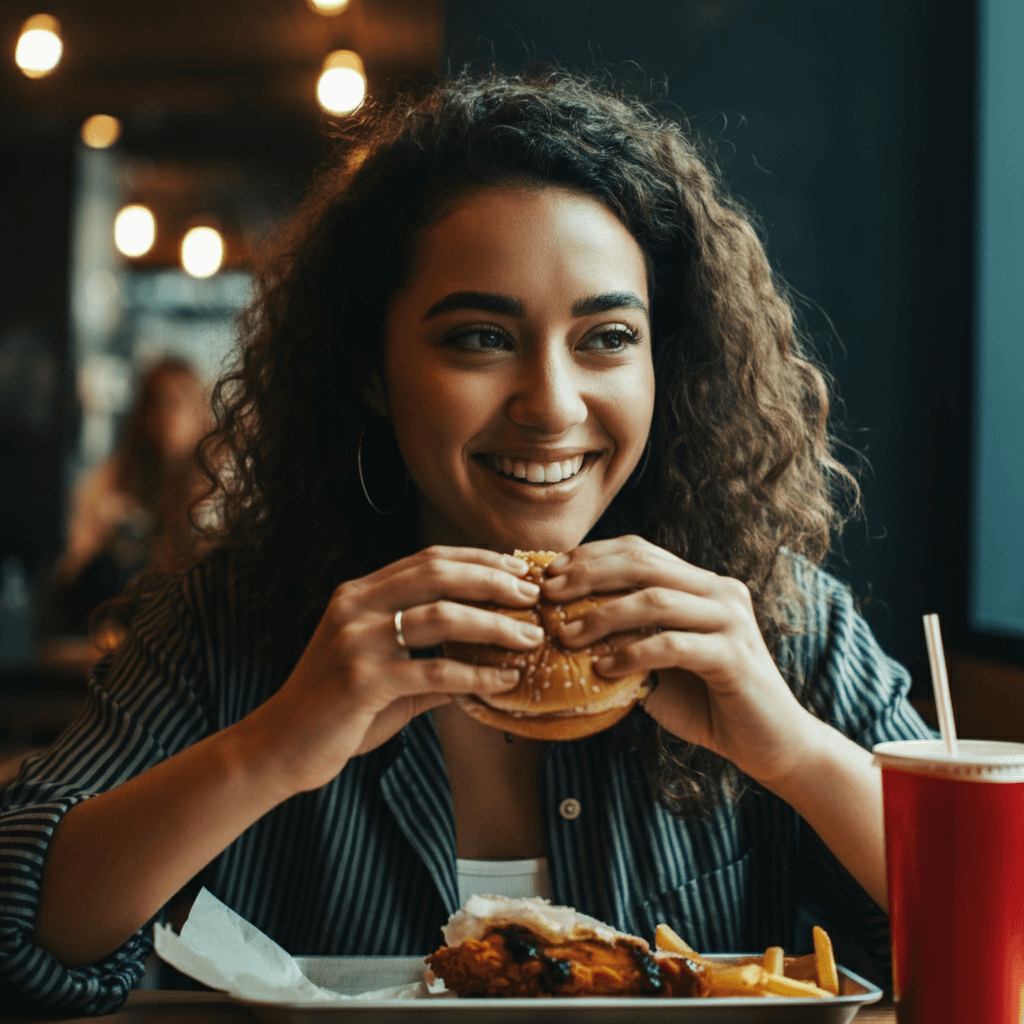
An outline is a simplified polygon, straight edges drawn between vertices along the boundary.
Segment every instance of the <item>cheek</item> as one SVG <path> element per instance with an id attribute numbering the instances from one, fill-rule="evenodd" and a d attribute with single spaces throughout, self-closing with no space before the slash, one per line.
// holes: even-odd
<path id="1" fill-rule="evenodd" d="M 445 468 L 460 460 L 463 447 L 486 419 L 482 388 L 463 386 L 449 374 L 437 375 L 418 367 L 392 380 L 397 386 L 390 388 L 393 421 L 400 447 L 414 476 Z"/>
<path id="2" fill-rule="evenodd" d="M 653 415 L 655 383 L 652 366 L 648 363 L 638 371 L 627 387 L 620 390 L 613 404 L 616 426 L 622 447 L 637 457 L 646 444 Z"/>

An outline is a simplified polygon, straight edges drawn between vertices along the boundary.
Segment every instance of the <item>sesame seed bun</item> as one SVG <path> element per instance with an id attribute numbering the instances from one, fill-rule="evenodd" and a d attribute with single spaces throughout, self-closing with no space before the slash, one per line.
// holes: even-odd
<path id="1" fill-rule="evenodd" d="M 650 690 L 649 678 L 642 673 L 612 680 L 602 678 L 593 670 L 593 661 L 652 631 L 648 630 L 615 634 L 585 649 L 568 649 L 557 638 L 558 624 L 578 619 L 597 606 L 622 595 L 622 592 L 592 595 L 563 605 L 542 599 L 531 609 L 510 609 L 488 606 L 518 620 L 533 622 L 543 627 L 547 638 L 540 647 L 522 652 L 481 644 L 445 643 L 445 655 L 467 663 L 520 669 L 521 681 L 513 690 L 487 696 L 457 695 L 454 700 L 476 720 L 508 733 L 543 740 L 567 740 L 581 738 L 605 730 L 620 721 Z M 557 552 L 514 552 L 531 566 L 527 577 L 538 583 L 543 579 L 547 565 L 560 556 Z"/>

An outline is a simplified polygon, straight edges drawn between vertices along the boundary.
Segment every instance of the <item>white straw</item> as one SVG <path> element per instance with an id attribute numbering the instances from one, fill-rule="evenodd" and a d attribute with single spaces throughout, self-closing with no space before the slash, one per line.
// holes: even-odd
<path id="1" fill-rule="evenodd" d="M 924 615 L 924 627 L 934 694 L 941 735 L 949 755 L 958 758 L 958 748 L 956 731 L 938 614 L 931 613 Z"/>

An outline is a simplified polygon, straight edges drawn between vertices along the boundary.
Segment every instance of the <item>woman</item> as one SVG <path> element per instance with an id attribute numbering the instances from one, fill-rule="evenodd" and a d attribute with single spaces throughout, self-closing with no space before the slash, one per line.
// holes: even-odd
<path id="1" fill-rule="evenodd" d="M 495 862 L 506 875 L 531 861 L 530 888 L 644 935 L 664 919 L 701 949 L 793 947 L 798 915 L 808 908 L 884 957 L 886 904 L 880 786 L 867 749 L 877 740 L 928 734 L 906 703 L 907 676 L 881 653 L 843 588 L 816 568 L 837 520 L 831 492 L 848 478 L 829 453 L 823 378 L 801 355 L 790 314 L 755 235 L 678 127 L 563 74 L 536 80 L 462 78 L 353 130 L 336 168 L 322 178 L 263 274 L 262 296 L 246 319 L 241 364 L 218 388 L 221 549 L 186 574 L 145 584 L 127 641 L 96 670 L 90 710 L 7 791 L 6 829 L 21 842 L 4 883 L 10 913 L 2 974 L 14 992 L 99 1012 L 123 999 L 148 947 L 147 923 L 194 877 L 294 953 L 415 953 L 434 949 L 468 861 Z M 481 727 L 450 702 L 452 693 L 495 692 L 515 685 L 517 675 L 445 660 L 435 648 L 448 639 L 530 650 L 540 638 L 477 603 L 523 608 L 538 599 L 514 548 L 567 551 L 543 587 L 561 602 L 592 591 L 629 591 L 585 618 L 569 645 L 640 625 L 660 629 L 597 667 L 608 675 L 655 671 L 660 685 L 623 725 L 585 740 L 546 747 Z"/>
<path id="2" fill-rule="evenodd" d="M 151 365 L 140 377 L 137 396 L 116 452 L 86 476 L 78 488 L 68 531 L 68 547 L 54 569 L 54 593 L 50 596 L 49 627 L 54 632 L 87 633 L 90 613 L 102 602 L 118 596 L 128 581 L 149 565 L 164 567 L 176 564 L 189 550 L 194 540 L 188 506 L 202 493 L 204 482 L 193 457 L 197 445 L 211 425 L 207 395 L 191 364 L 181 358 L 168 356 Z"/>

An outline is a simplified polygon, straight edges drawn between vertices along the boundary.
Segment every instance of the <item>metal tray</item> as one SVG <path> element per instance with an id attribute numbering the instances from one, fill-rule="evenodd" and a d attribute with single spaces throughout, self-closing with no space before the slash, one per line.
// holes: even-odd
<path id="1" fill-rule="evenodd" d="M 281 1004 L 236 1000 L 266 1024 L 480 1024 L 513 1024 L 520 1021 L 532 1024 L 632 1024 L 636 1021 L 683 1024 L 789 1024 L 794 1021 L 812 1024 L 847 1024 L 861 1007 L 882 997 L 881 989 L 840 966 L 840 995 L 832 1000 L 790 997 L 677 999 L 661 998 L 470 999 L 436 998 L 413 1000 L 366 1000 L 328 1004 Z M 350 995 L 421 981 L 424 968 L 423 957 L 381 957 L 296 957 L 302 971 L 317 985 Z M 724 956 L 717 958 L 727 962 L 739 957 Z"/>

